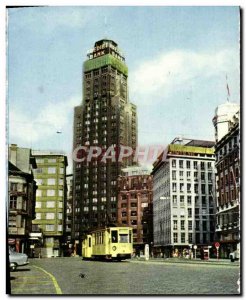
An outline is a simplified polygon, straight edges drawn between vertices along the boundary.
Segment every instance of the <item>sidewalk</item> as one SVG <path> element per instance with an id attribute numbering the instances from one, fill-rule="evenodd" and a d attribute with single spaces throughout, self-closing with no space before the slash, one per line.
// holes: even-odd
<path id="1" fill-rule="evenodd" d="M 223 265 L 236 266 L 240 266 L 240 261 L 237 261 L 231 262 L 230 259 L 220 259 L 218 260 L 214 258 L 210 258 L 209 260 L 193 259 L 177 258 L 150 258 L 149 261 L 155 262 L 172 263 L 176 263 L 199 264 L 204 264 Z M 133 258 L 131 259 L 136 260 L 145 261 L 145 258 L 143 257 L 139 258 Z"/>

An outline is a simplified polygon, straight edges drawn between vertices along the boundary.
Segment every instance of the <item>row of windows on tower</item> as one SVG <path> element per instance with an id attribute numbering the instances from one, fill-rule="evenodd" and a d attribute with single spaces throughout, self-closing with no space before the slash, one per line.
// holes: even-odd
<path id="1" fill-rule="evenodd" d="M 109 73 L 110 75 L 119 76 L 124 80 L 126 81 L 127 80 L 127 76 L 122 73 L 113 67 L 111 66 L 107 66 L 109 67 L 104 67 L 93 71 L 84 73 L 84 78 L 87 79 L 93 78 L 98 76 L 102 76 L 104 74 Z"/>

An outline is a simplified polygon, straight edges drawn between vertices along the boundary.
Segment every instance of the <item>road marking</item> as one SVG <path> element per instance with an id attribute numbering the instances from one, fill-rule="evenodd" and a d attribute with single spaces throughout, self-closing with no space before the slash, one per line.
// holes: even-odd
<path id="1" fill-rule="evenodd" d="M 25 283 L 25 285 L 33 284 L 37 284 L 37 282 L 30 282 L 26 281 L 28 282 L 21 281 L 19 282 L 15 282 L 15 284 L 18 284 L 16 285 Z M 51 284 L 50 280 L 48 281 L 39 281 L 38 284 L 47 284 L 47 283 Z"/>
<path id="2" fill-rule="evenodd" d="M 62 292 L 57 282 L 55 277 L 51 274 L 42 268 L 37 266 L 32 266 L 34 267 L 41 270 L 45 273 L 50 276 L 52 280 L 56 290 L 56 294 L 62 294 Z"/>

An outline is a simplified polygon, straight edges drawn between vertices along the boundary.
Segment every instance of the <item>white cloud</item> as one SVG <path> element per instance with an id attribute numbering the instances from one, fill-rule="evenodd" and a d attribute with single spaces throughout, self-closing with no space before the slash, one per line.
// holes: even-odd
<path id="1" fill-rule="evenodd" d="M 81 103 L 81 100 L 79 96 L 70 98 L 67 101 L 59 102 L 60 101 L 49 103 L 35 116 L 30 116 L 28 112 L 24 112 L 17 108 L 14 108 L 9 111 L 9 132 L 10 138 L 12 142 L 20 143 L 24 145 L 32 145 L 39 141 L 46 140 L 57 134 L 55 133 L 59 130 L 63 131 L 66 127 L 70 126 L 73 121 L 71 117 L 73 113 L 73 108 Z"/>
<path id="2" fill-rule="evenodd" d="M 215 53 L 201 53 L 177 50 L 166 53 L 164 53 L 158 57 L 143 63 L 131 74 L 130 83 L 130 90 L 134 99 L 143 105 L 151 104 L 159 99 L 154 97 L 155 93 L 162 92 L 163 97 L 168 96 L 178 88 L 186 85 L 187 82 L 191 81 L 195 82 L 197 80 L 203 81 L 212 77 L 220 77 L 224 82 L 226 73 L 233 78 L 239 74 L 239 52 L 237 56 L 232 50 L 225 50 Z"/>

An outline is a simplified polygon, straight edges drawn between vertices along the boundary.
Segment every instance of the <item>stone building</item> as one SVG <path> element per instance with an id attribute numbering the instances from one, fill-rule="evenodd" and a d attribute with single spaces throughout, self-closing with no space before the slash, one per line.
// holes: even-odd
<path id="1" fill-rule="evenodd" d="M 169 257 L 183 254 L 184 249 L 190 250 L 193 245 L 197 245 L 199 250 L 201 247 L 210 245 L 214 242 L 215 220 L 215 193 L 214 142 L 199 140 L 192 140 L 176 138 L 159 157 L 155 163 L 152 171 L 153 177 L 153 203 L 154 245 L 156 254 Z"/>
<path id="2" fill-rule="evenodd" d="M 64 222 L 66 198 L 67 191 L 66 184 L 66 177 L 67 157 L 63 154 L 46 151 L 33 151 L 33 154 L 36 159 L 37 164 L 37 168 L 34 173 L 34 175 L 38 188 L 36 194 L 36 205 L 35 209 L 36 217 L 33 221 L 33 224 L 38 226 L 41 230 L 43 234 L 43 240 L 44 242 L 41 255 L 43 257 L 61 256 L 62 245 L 64 242 Z"/>
<path id="3" fill-rule="evenodd" d="M 217 173 L 216 174 L 217 199 L 216 224 L 216 229 L 217 239 L 220 244 L 220 256 L 223 258 L 228 258 L 231 252 L 237 251 L 238 258 L 240 254 L 240 121 L 240 106 L 234 103 L 227 102 L 216 109 L 213 121 L 216 130 L 215 133 L 218 137 L 216 137 L 215 152 Z M 221 133 L 218 122 L 221 118 L 221 115 L 223 115 L 224 128 Z"/>
<path id="4" fill-rule="evenodd" d="M 33 171 L 36 167 L 36 163 L 35 159 L 32 155 L 31 150 L 27 148 L 21 148 L 14 144 L 9 146 L 8 182 L 8 205 L 7 209 L 8 213 L 8 244 L 12 247 L 14 247 L 17 252 L 24 252 L 30 255 L 30 236 L 32 232 L 32 221 L 35 217 L 36 185 L 33 174 Z"/>

